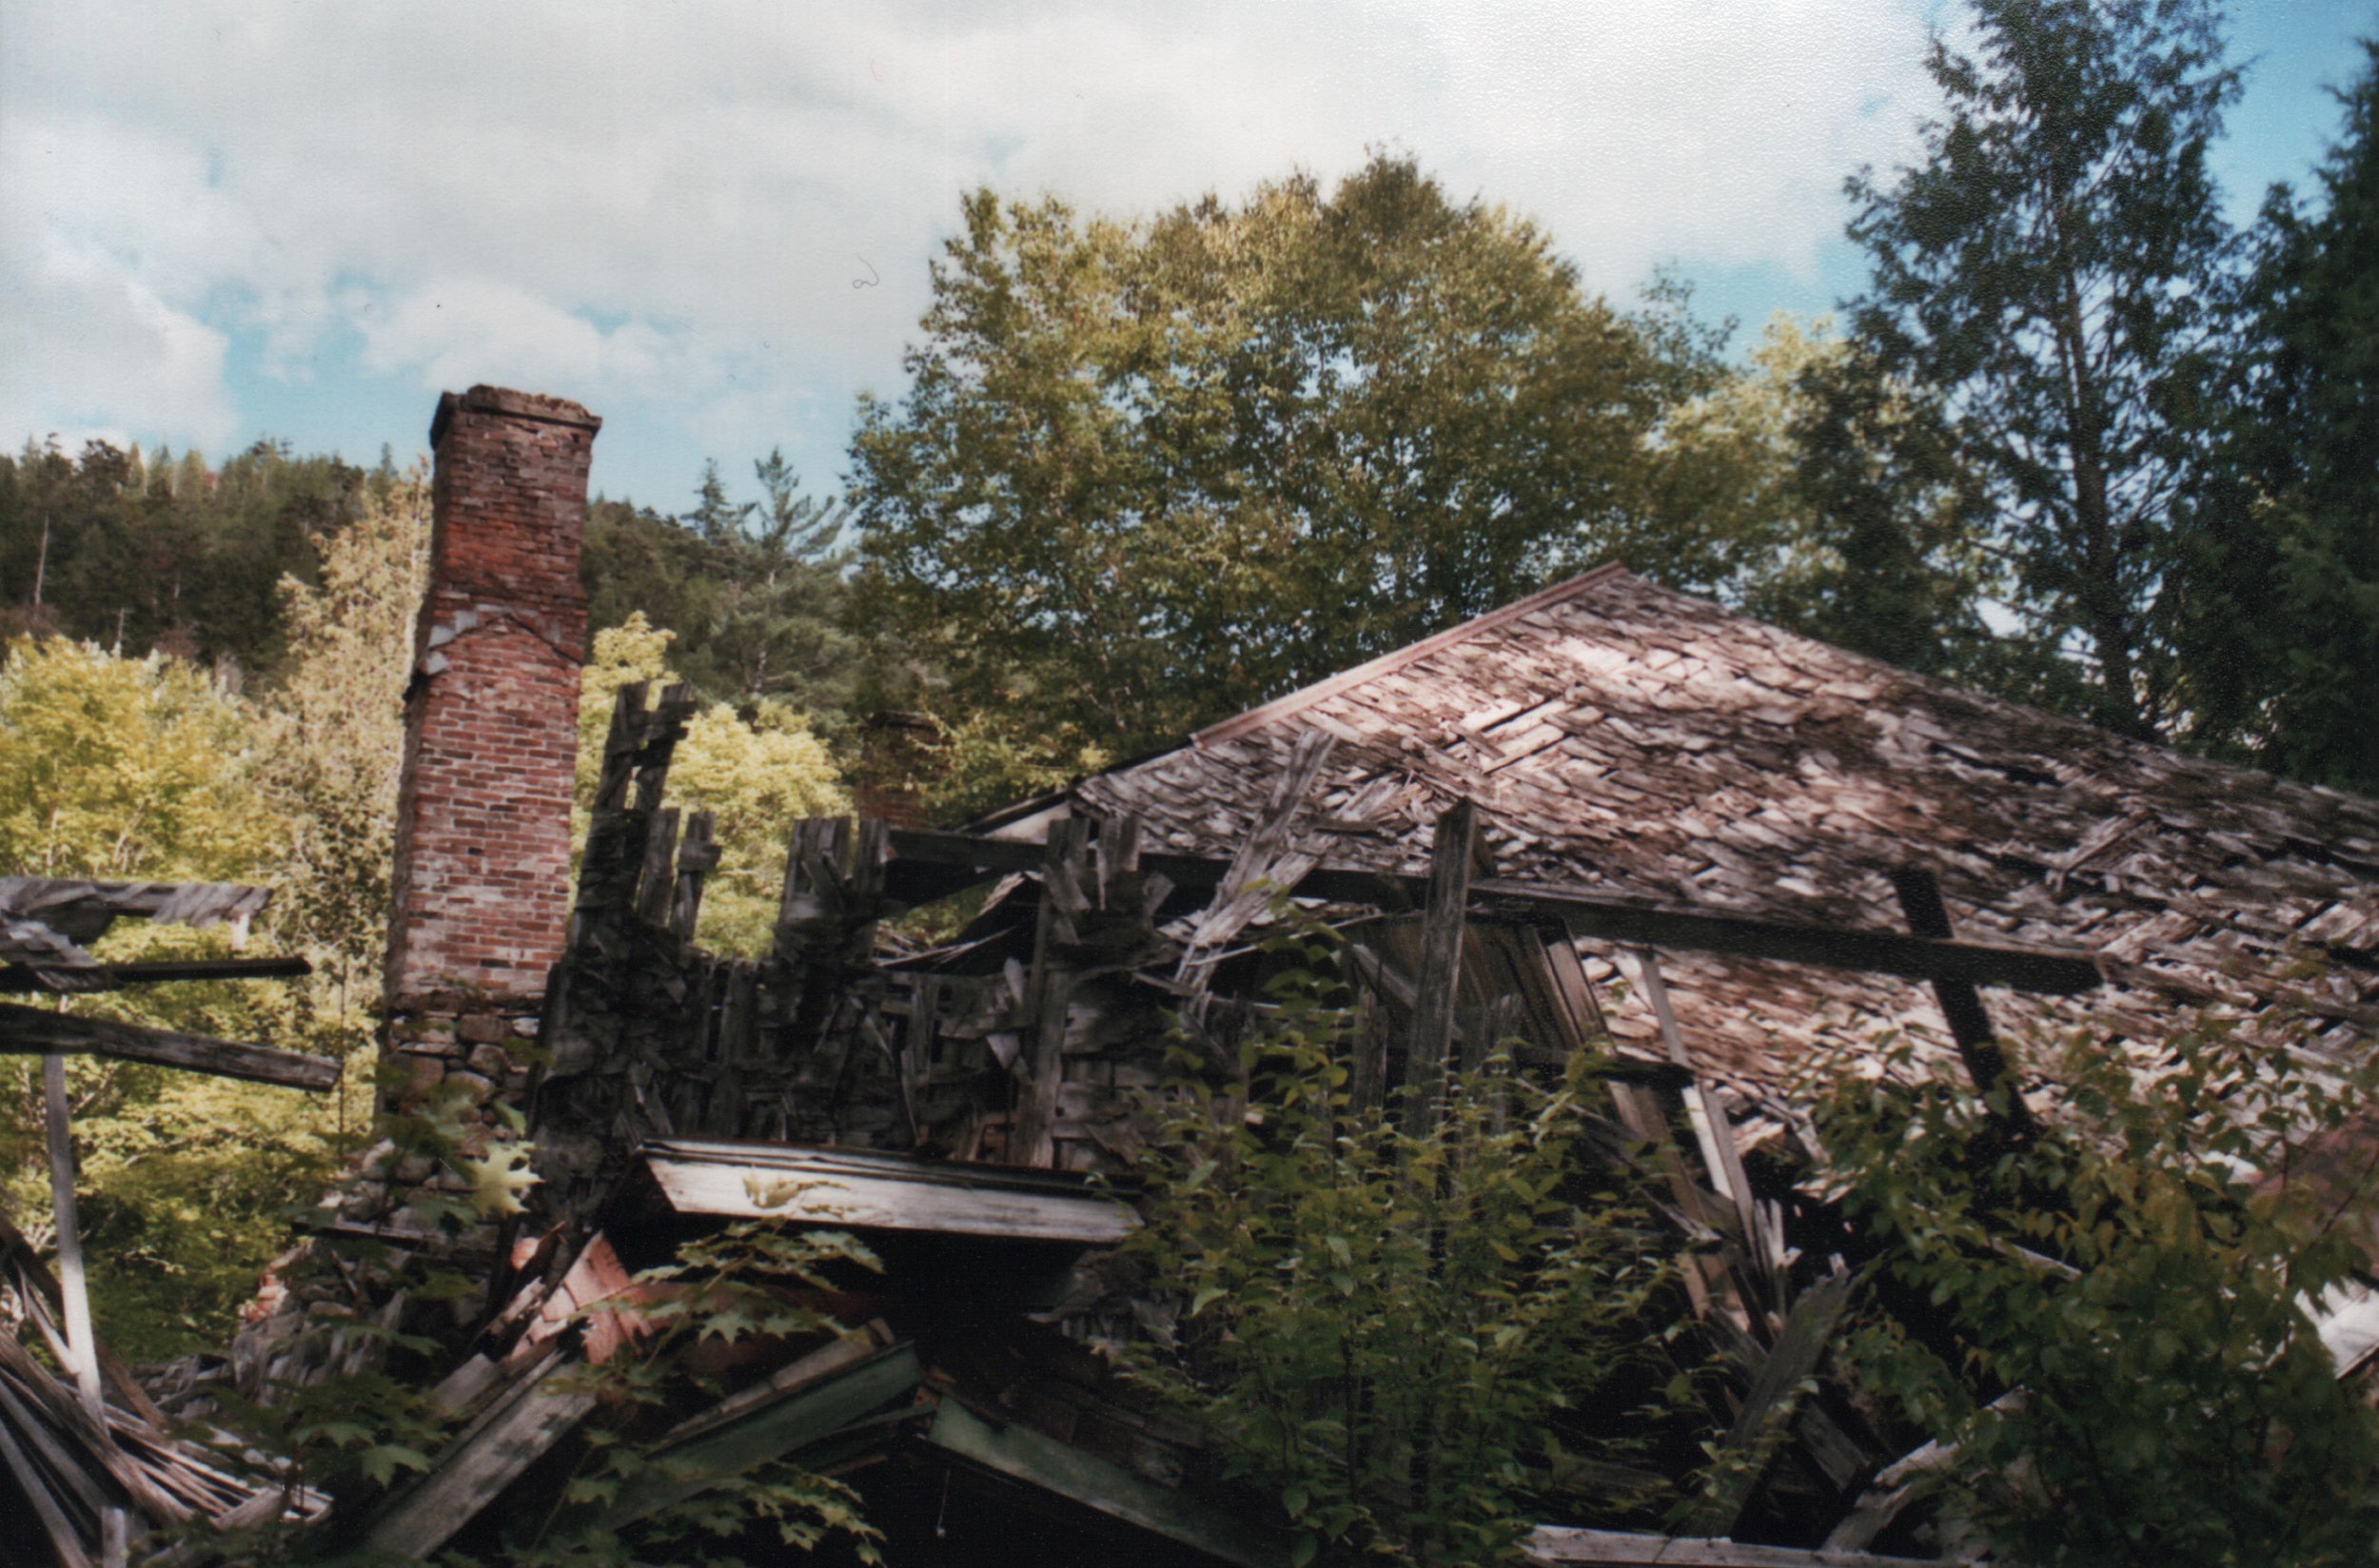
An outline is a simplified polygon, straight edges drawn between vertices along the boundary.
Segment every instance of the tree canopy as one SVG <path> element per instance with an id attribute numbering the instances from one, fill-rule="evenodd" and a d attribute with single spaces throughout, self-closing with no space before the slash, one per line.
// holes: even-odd
<path id="1" fill-rule="evenodd" d="M 57 632 L 137 656 L 157 648 L 253 675 L 276 676 L 284 664 L 285 629 L 276 585 L 285 575 L 311 583 L 317 576 L 320 547 L 360 514 L 367 488 L 385 489 L 397 473 L 385 461 L 375 475 L 327 456 L 294 457 L 281 442 L 261 441 L 211 470 L 194 449 L 176 457 L 91 441 L 76 457 L 30 441 L 14 459 L 0 458 L 0 581 L 6 588 L 0 631 Z"/>
<path id="2" fill-rule="evenodd" d="M 639 612 L 676 633 L 672 657 L 680 675 L 706 696 L 750 709 L 766 700 L 792 705 L 827 733 L 840 735 L 854 716 L 871 651 L 848 610 L 847 555 L 840 539 L 848 510 L 837 499 L 810 496 L 778 450 L 753 464 L 762 500 L 733 502 L 716 462 L 705 463 L 692 510 L 675 519 L 622 501 L 600 500 L 591 506 L 581 564 L 591 626 L 619 626 Z"/>
<path id="3" fill-rule="evenodd" d="M 1728 568 L 1726 545 L 1671 515 L 1652 438 L 1665 414 L 1714 376 L 1702 341 L 1666 322 L 1623 316 L 1585 293 L 1541 230 L 1499 206 L 1456 200 L 1408 160 L 1378 155 L 1330 193 L 1304 175 L 1264 186 L 1236 206 L 1209 197 L 1138 222 L 1083 217 L 1054 199 L 1022 203 L 977 190 L 933 273 L 934 296 L 900 402 L 864 402 L 852 455 L 867 612 L 948 680 L 955 706 L 975 714 L 1028 703 L 1081 743 L 1123 751 L 1157 741 L 1496 606 L 1564 570 L 1620 556 L 1685 582 L 1715 582 Z"/>
<path id="4" fill-rule="evenodd" d="M 722 860 L 705 893 L 698 935 L 713 949 L 757 954 L 767 951 L 776 922 L 792 823 L 806 816 L 836 814 L 850 806 L 835 762 L 798 714 L 780 702 L 762 700 L 746 719 L 726 702 L 715 702 L 694 715 L 676 752 L 671 775 L 675 802 L 686 812 L 710 811 Z M 600 780 L 603 747 L 617 694 L 631 683 L 645 682 L 655 691 L 679 680 L 669 662 L 674 632 L 652 625 L 640 612 L 596 634 L 580 688 L 574 844 L 584 844 L 586 816 Z"/>

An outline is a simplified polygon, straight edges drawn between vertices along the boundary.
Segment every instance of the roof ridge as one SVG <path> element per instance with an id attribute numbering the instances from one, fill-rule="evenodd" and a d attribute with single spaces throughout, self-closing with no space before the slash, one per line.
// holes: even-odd
<path id="1" fill-rule="evenodd" d="M 1190 747 L 1200 748 L 1230 740 L 1378 676 L 1388 674 L 1475 635 L 1501 626 L 1615 577 L 1631 577 L 1622 561 L 1612 560 L 1542 589 L 1533 594 L 1193 733 L 1189 739 Z"/>

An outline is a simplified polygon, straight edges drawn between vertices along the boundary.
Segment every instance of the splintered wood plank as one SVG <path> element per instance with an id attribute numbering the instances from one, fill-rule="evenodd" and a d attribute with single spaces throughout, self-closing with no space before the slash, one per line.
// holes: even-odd
<path id="1" fill-rule="evenodd" d="M 623 1487 L 614 1504 L 600 1515 L 599 1528 L 612 1531 L 698 1494 L 758 1464 L 794 1454 L 911 1393 L 922 1379 L 922 1368 L 914 1347 L 906 1343 L 880 1349 L 871 1338 L 837 1342 L 791 1364 L 730 1411 L 698 1416 L 652 1450 L 650 1464 Z"/>
<path id="2" fill-rule="evenodd" d="M 668 919 L 669 929 L 683 941 L 693 940 L 707 879 L 718 867 L 721 854 L 720 846 L 714 840 L 714 813 L 697 812 L 688 816 L 677 857 L 675 886 Z"/>
<path id="3" fill-rule="evenodd" d="M 48 1538 L 60 1568 L 95 1568 L 79 1534 L 49 1489 L 43 1472 L 11 1433 L 10 1421 L 0 1420 L 0 1461 L 5 1463 L 19 1491 L 28 1498 L 43 1533 Z"/>
<path id="4" fill-rule="evenodd" d="M 541 1363 L 449 1443 L 420 1480 L 389 1499 L 365 1533 L 364 1550 L 417 1559 L 432 1556 L 584 1418 L 596 1402 L 593 1395 L 571 1388 L 568 1376 L 582 1369 L 575 1359 L 556 1356 Z"/>
<path id="5" fill-rule="evenodd" d="M 48 977 L 61 972 L 70 978 L 70 989 L 78 993 L 137 985 L 226 979 L 289 979 L 311 974 L 311 966 L 304 957 L 290 957 L 177 960 L 76 966 L 62 971 L 26 966 L 0 967 L 0 994 L 22 994 L 51 990 Z"/>
<path id="6" fill-rule="evenodd" d="M 1215 887 L 1214 896 L 1194 926 L 1178 970 L 1183 981 L 1202 985 L 1211 970 L 1211 955 L 1269 907 L 1271 898 L 1302 880 L 1316 865 L 1320 856 L 1301 853 L 1296 826 L 1335 747 L 1334 736 L 1309 731 L 1299 736 L 1287 763 L 1274 777 L 1266 805 L 1216 881 L 1201 884 Z"/>
<path id="7" fill-rule="evenodd" d="M 1763 959 L 1921 980 L 1946 978 L 2054 995 L 2088 992 L 2104 982 L 2092 953 L 1995 942 L 1936 940 L 1897 931 L 1798 922 L 1498 878 L 1475 882 L 1470 891 L 1477 913 L 1562 922 L 1575 938 Z M 964 866 L 986 875 L 1038 868 L 1045 853 L 1042 845 L 922 830 L 895 830 L 892 836 L 896 859 L 917 866 Z M 1295 896 L 1339 902 L 1410 907 L 1426 901 L 1427 878 L 1382 871 L 1317 864 L 1288 889 Z M 1142 868 L 1188 890 L 1216 887 L 1229 863 L 1206 856 L 1144 852 Z"/>
<path id="8" fill-rule="evenodd" d="M 1558 1007 L 1564 1047 L 1573 1049 L 1584 1042 L 1607 1034 L 1607 1026 L 1592 985 L 1582 965 L 1575 944 L 1557 931 L 1544 934 L 1539 946 L 1546 989 Z"/>
<path id="9" fill-rule="evenodd" d="M 1225 1512 L 1076 1449 L 1020 1423 L 995 1424 L 947 1395 L 936 1409 L 926 1441 L 973 1464 L 1049 1492 L 1098 1513 L 1158 1535 L 1243 1568 L 1284 1568 L 1291 1560 L 1288 1540 L 1239 1514 Z"/>
<path id="10" fill-rule="evenodd" d="M 1736 1421 L 1720 1447 L 1720 1456 L 1742 1461 L 1763 1450 L 1772 1430 L 1788 1412 L 1800 1382 L 1814 1372 L 1849 1301 L 1856 1276 L 1845 1272 L 1829 1278 L 1802 1294 L 1755 1373 Z M 1685 1519 L 1684 1528 L 1723 1533 L 1734 1527 L 1764 1474 L 1745 1463 L 1716 1466 L 1717 1483 Z"/>
<path id="11" fill-rule="evenodd" d="M 648 925 L 664 925 L 675 890 L 672 871 L 681 814 L 674 808 L 664 808 L 655 812 L 639 874 L 637 913 Z"/>
<path id="12" fill-rule="evenodd" d="M 0 1004 L 0 1052 L 93 1054 L 326 1093 L 338 1084 L 342 1068 L 336 1061 L 266 1047 L 235 1043 L 76 1014 L 61 1013 L 11 1004 Z"/>
<path id="13" fill-rule="evenodd" d="M 1677 1023 L 1656 953 L 1649 948 L 1639 951 L 1640 975 L 1671 1064 L 1693 1076 L 1685 1096 L 1689 1117 L 1714 1189 L 1736 1205 L 1741 1217 L 1747 1246 L 1754 1245 L 1757 1222 L 1751 1207 L 1752 1196 L 1725 1112 L 1716 1102 L 1686 1046 Z"/>
<path id="14" fill-rule="evenodd" d="M 1063 1043 L 1075 975 L 1056 950 L 1077 939 L 1074 917 L 1085 911 L 1091 823 L 1078 817 L 1051 823 L 1042 870 L 1043 885 L 1026 1000 L 1031 1026 L 1024 1061 L 1024 1091 L 1017 1106 L 1014 1133 L 1021 1163 L 1039 1166 L 1051 1164 L 1052 1131 L 1063 1077 Z"/>
<path id="15" fill-rule="evenodd" d="M 1094 1245 L 1114 1245 L 1139 1227 L 1139 1218 L 1130 1206 L 1073 1179 L 1051 1173 L 939 1162 L 842 1149 L 803 1150 L 790 1147 L 666 1141 L 645 1145 L 642 1159 L 664 1197 L 679 1213 L 729 1218 L 777 1218 L 796 1223 Z"/>
<path id="16" fill-rule="evenodd" d="M 0 878 L 0 911 L 34 919 L 86 940 L 94 940 L 114 917 L 127 916 L 200 927 L 226 921 L 241 926 L 260 912 L 272 897 L 272 890 L 251 886 L 208 883 L 115 882 L 15 876 Z"/>

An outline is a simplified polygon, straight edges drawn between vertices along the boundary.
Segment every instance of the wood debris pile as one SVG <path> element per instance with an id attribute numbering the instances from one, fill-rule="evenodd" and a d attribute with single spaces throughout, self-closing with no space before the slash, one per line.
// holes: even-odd
<path id="1" fill-rule="evenodd" d="M 1315 807 L 1342 743 L 1315 733 L 1293 747 L 1229 857 L 1150 853 L 1131 816 L 1056 819 L 1041 844 L 822 819 L 796 831 L 773 952 L 757 960 L 711 954 L 691 940 L 715 855 L 707 820 L 662 803 L 689 699 L 630 687 L 618 699 L 566 953 L 549 983 L 528 1125 L 542 1183 L 504 1235 L 484 1323 L 443 1373 L 438 1396 L 464 1423 L 434 1466 L 360 1526 L 368 1544 L 425 1553 L 442 1541 L 482 1552 L 568 1468 L 593 1404 L 578 1370 L 619 1352 L 645 1268 L 706 1227 L 756 1217 L 858 1231 L 886 1262 L 884 1277 L 847 1285 L 837 1315 L 871 1325 L 859 1339 L 773 1345 L 737 1369 L 723 1399 L 650 1436 L 687 1487 L 764 1452 L 864 1482 L 900 1562 L 921 1519 L 965 1515 L 968 1561 L 1045 1560 L 1051 1551 L 1127 1551 L 1137 1560 L 1281 1562 L 1287 1537 L 1220 1482 L 1193 1427 L 1140 1404 L 1087 1346 L 1131 1333 L 1150 1308 L 1103 1256 L 1137 1221 L 1110 1183 L 1132 1171 L 1142 1101 L 1184 1044 L 1227 1083 L 1262 957 L 1250 936 L 1291 888 L 1344 921 L 1365 1029 L 1351 1065 L 1359 1103 L 1383 1109 L 1400 1086 L 1483 1060 L 1490 1042 L 1514 1040 L 1522 1070 L 1556 1068 L 1603 1029 L 1605 1009 L 1563 919 L 1660 917 L 1668 942 L 1884 964 L 1952 986 L 2025 974 L 2066 990 L 2096 980 L 2089 961 L 2067 954 L 1622 903 L 1511 886 L 1467 805 L 1439 820 L 1421 876 L 1330 866 L 1335 848 L 1401 797 L 1392 782 Z M 1774 1455 L 1693 1521 L 1709 1538 L 1787 1522 L 1814 1541 L 1838 1519 L 1841 1552 L 1886 1536 L 1905 1500 L 1863 1492 L 1897 1456 L 1840 1395 L 1788 1399 L 1821 1365 L 1849 1279 L 1788 1245 L 1795 1195 L 1774 1168 L 1747 1169 L 1725 1111 L 1671 1022 L 1661 1055 L 1621 1074 L 1614 1138 L 1659 1151 L 1642 1174 L 1694 1242 L 1689 1285 L 1736 1382 L 1727 1449 Z M 972 888 L 989 890 L 979 912 L 950 940 L 922 949 L 887 931 L 890 917 Z"/>
<path id="2" fill-rule="evenodd" d="M 14 1517 L 31 1528 L 10 1550 L 30 1555 L 46 1547 L 50 1561 L 97 1567 L 107 1558 L 107 1517 L 111 1511 L 126 1517 L 125 1536 L 167 1539 L 178 1531 L 239 1532 L 278 1517 L 299 1524 L 320 1516 L 323 1499 L 286 1493 L 231 1455 L 173 1437 L 173 1424 L 124 1364 L 100 1352 L 109 1399 L 95 1420 L 87 1400 L 29 1355 L 20 1341 L 30 1332 L 64 1365 L 73 1361 L 63 1332 L 63 1309 L 56 1283 L 19 1232 L 0 1224 L 0 1464 Z"/>
<path id="3" fill-rule="evenodd" d="M 246 1455 L 186 1441 L 140 1382 L 93 1336 L 83 1279 L 61 1054 L 81 1052 L 320 1090 L 337 1082 L 338 1064 L 287 1051 L 0 1003 L 0 1051 L 42 1054 L 56 1235 L 63 1280 L 53 1276 L 20 1231 L 0 1218 L 0 1504 L 27 1528 L 7 1544 L 13 1560 L 49 1561 L 65 1568 L 118 1568 L 135 1549 L 163 1562 L 180 1550 L 162 1543 L 230 1535 L 278 1519 L 303 1524 L 322 1516 L 325 1500 L 262 1473 Z M 0 877 L 0 990 L 69 995 L 177 979 L 292 976 L 307 972 L 302 959 L 238 959 L 106 965 L 86 951 L 120 916 L 203 926 L 227 921 L 240 932 L 270 897 L 267 889 L 214 884 L 121 883 Z M 27 1351 L 27 1341 L 39 1344 L 67 1377 L 55 1375 Z"/>

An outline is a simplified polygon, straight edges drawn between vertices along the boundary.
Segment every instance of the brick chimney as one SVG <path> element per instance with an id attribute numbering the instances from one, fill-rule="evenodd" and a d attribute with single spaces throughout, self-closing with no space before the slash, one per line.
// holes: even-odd
<path id="1" fill-rule="evenodd" d="M 515 1049 L 534 1034 L 546 970 L 561 953 L 570 905 L 570 824 L 580 667 L 585 659 L 585 604 L 579 573 L 592 441 L 601 421 L 574 402 L 482 385 L 442 396 L 429 433 L 435 460 L 429 583 L 416 629 L 400 792 L 384 1003 L 383 1050 L 405 1069 L 391 1094 L 403 1104 L 447 1081 L 466 1087 L 475 1100 L 518 1090 L 524 1074 Z"/>

